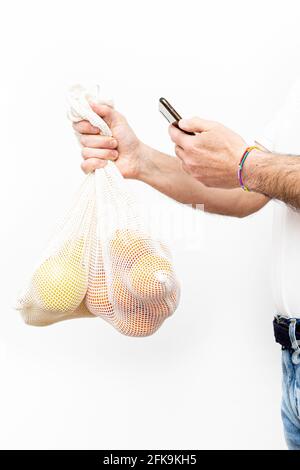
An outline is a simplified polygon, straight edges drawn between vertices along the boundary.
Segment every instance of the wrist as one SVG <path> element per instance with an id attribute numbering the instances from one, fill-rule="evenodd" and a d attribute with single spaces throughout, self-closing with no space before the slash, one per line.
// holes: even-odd
<path id="1" fill-rule="evenodd" d="M 257 149 L 253 149 L 248 156 L 244 164 L 242 172 L 243 174 L 243 181 L 246 187 L 251 191 L 255 191 L 256 188 L 255 183 L 256 180 L 255 175 L 258 167 L 261 162 L 262 164 L 263 157 L 264 157 L 266 153 L 261 150 Z"/>
<path id="2" fill-rule="evenodd" d="M 154 168 L 153 162 L 152 161 L 154 149 L 147 145 L 142 142 L 140 142 L 139 153 L 139 163 L 135 177 L 135 179 L 146 182 L 148 180 L 148 176 L 153 172 Z"/>
<path id="3" fill-rule="evenodd" d="M 116 162 L 122 174 L 125 179 L 132 179 L 141 180 L 144 172 L 145 162 L 147 158 L 147 146 L 140 141 L 136 141 L 134 148 L 130 152 L 128 157 L 127 155 L 118 161 Z"/>

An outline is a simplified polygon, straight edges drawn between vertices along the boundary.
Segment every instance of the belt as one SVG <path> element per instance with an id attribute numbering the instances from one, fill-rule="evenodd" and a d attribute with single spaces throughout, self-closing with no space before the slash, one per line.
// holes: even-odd
<path id="1" fill-rule="evenodd" d="M 300 319 L 289 318 L 278 315 L 274 317 L 273 324 L 275 341 L 281 345 L 283 349 L 287 349 L 291 351 L 294 351 L 299 348 L 300 340 Z"/>

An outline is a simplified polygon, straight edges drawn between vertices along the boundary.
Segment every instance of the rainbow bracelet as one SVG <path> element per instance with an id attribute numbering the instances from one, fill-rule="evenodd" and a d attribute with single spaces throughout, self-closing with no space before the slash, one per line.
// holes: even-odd
<path id="1" fill-rule="evenodd" d="M 244 185 L 242 177 L 242 170 L 245 162 L 250 152 L 254 149 L 260 149 L 256 146 L 250 146 L 248 147 L 247 147 L 243 154 L 238 166 L 238 178 L 241 188 L 245 191 L 249 191 L 248 187 Z"/>

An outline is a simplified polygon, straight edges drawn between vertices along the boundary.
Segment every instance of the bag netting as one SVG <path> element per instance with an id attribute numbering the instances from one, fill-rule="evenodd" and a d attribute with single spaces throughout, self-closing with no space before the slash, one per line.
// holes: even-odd
<path id="1" fill-rule="evenodd" d="M 87 176 L 71 209 L 64 219 L 35 268 L 18 302 L 17 308 L 21 311 L 26 322 L 32 325 L 47 325 L 68 318 L 100 316 L 122 333 L 131 336 L 146 336 L 155 332 L 167 317 L 174 313 L 179 301 L 179 284 L 174 271 L 169 250 L 162 242 L 152 237 L 134 199 L 130 192 L 123 177 L 114 163 L 109 162 L 106 166 Z M 80 86 L 71 88 L 69 117 L 74 121 L 87 120 L 100 129 L 102 135 L 113 135 L 106 124 L 89 106 L 89 99 L 113 106 L 111 102 L 99 101 L 98 88 L 91 94 Z"/>

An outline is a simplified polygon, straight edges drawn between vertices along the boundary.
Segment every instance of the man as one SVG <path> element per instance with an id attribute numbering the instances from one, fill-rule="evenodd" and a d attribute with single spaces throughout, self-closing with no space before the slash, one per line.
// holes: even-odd
<path id="1" fill-rule="evenodd" d="M 124 177 L 138 179 L 148 184 L 177 201 L 190 204 L 204 204 L 205 210 L 214 213 L 239 217 L 244 217 L 259 210 L 272 198 L 280 201 L 276 206 L 276 218 L 275 241 L 278 251 L 274 274 L 277 314 L 274 320 L 275 339 L 283 346 L 283 388 L 282 415 L 288 448 L 300 450 L 300 340 L 300 298 L 298 284 L 300 257 L 300 204 L 300 85 L 296 85 L 290 94 L 282 110 L 267 129 L 265 135 L 259 141 L 257 148 L 248 148 L 242 137 L 218 123 L 201 119 L 197 117 L 179 122 L 180 129 L 196 133 L 189 136 L 173 126 L 169 126 L 169 134 L 175 145 L 176 159 L 147 146 L 139 140 L 123 116 L 109 106 L 92 104 L 94 111 L 104 118 L 112 131 L 113 137 L 100 136 L 98 130 L 85 121 L 74 124 L 75 130 L 81 134 L 82 153 L 84 160 L 81 168 L 87 173 L 106 165 L 106 160 L 114 160 Z"/>

